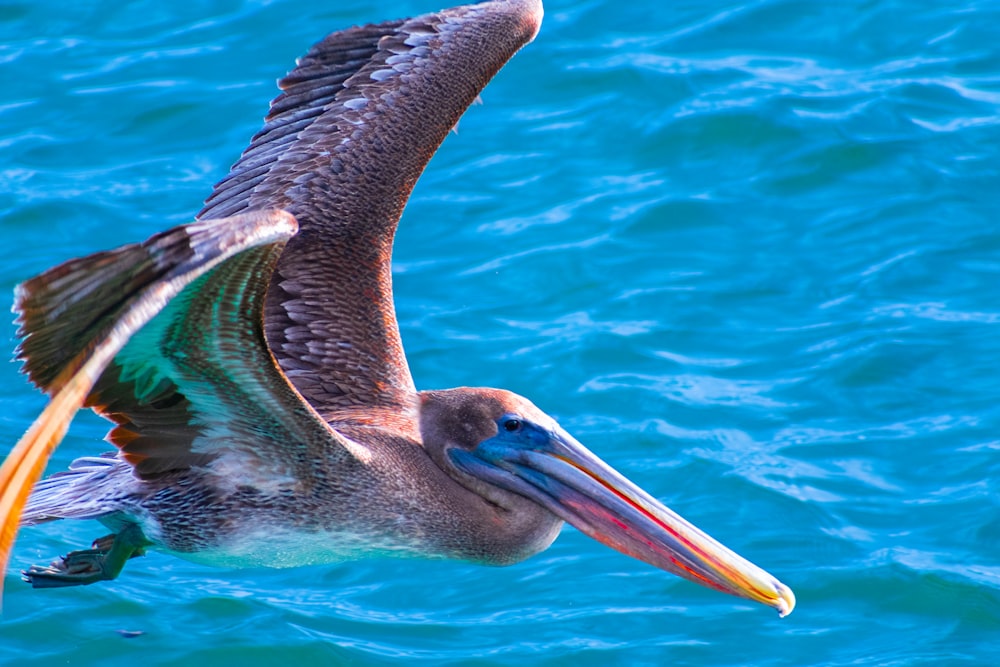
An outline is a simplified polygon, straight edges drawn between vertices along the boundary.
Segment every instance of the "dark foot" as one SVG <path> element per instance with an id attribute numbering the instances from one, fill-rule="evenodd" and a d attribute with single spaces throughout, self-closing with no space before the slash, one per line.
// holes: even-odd
<path id="1" fill-rule="evenodd" d="M 115 579 L 130 558 L 144 554 L 144 549 L 149 543 L 136 525 L 130 525 L 118 533 L 102 537 L 95 541 L 91 549 L 74 551 L 46 566 L 34 565 L 22 572 L 23 579 L 36 588 L 50 588 L 92 584 L 96 582 Z"/>

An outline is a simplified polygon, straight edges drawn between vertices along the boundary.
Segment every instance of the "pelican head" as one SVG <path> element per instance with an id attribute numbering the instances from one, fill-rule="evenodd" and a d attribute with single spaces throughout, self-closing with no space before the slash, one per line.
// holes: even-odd
<path id="1" fill-rule="evenodd" d="M 656 500 L 588 450 L 555 421 L 524 398 L 503 390 L 463 388 L 421 393 L 421 428 L 425 446 L 432 459 L 458 483 L 506 511 L 521 525 L 524 539 L 530 541 L 522 558 L 548 547 L 562 521 L 569 523 L 587 535 L 623 553 L 707 587 L 772 606 L 783 616 L 791 612 L 796 602 L 792 591 L 770 574 L 731 551 Z"/>

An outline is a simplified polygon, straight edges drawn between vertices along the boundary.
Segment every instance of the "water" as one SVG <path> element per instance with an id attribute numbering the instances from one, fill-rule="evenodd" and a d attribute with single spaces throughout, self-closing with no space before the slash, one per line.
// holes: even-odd
<path id="1" fill-rule="evenodd" d="M 997 504 L 1000 409 L 1000 233 L 997 228 L 1000 145 L 1000 11 L 994 2 L 636 2 L 549 0 L 543 32 L 494 81 L 435 158 L 415 192 L 396 240 L 398 314 L 414 376 L 422 389 L 479 383 L 524 392 L 608 461 L 680 512 L 794 587 L 800 605 L 790 618 L 673 578 L 567 530 L 546 553 L 511 568 L 491 569 L 458 563 L 380 560 L 283 571 L 210 569 L 158 554 L 131 563 L 120 580 L 78 590 L 34 591 L 18 580 L 17 569 L 81 546 L 101 533 L 99 525 L 63 522 L 22 532 L 12 559 L 0 628 L 0 663 L 12 665 L 186 665 L 387 664 L 414 660 L 437 665 L 907 665 L 994 664 L 1000 649 L 1000 522 Z M 15 283 L 63 259 L 132 241 L 188 220 L 258 127 L 277 78 L 317 39 L 336 28 L 439 8 L 434 1 L 292 3 L 33 2 L 0 7 L 0 211 L 0 307 L 8 308 Z M 13 444 L 44 403 L 9 364 L 0 367 L 1 437 Z M 51 466 L 103 450 L 101 420 L 82 414 Z"/>

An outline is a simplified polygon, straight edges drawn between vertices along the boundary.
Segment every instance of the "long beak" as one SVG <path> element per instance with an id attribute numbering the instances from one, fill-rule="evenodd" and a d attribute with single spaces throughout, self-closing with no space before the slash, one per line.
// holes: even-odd
<path id="1" fill-rule="evenodd" d="M 456 464 L 468 473 L 535 501 L 591 537 L 621 552 L 705 586 L 772 606 L 783 618 L 793 610 L 796 600 L 790 588 L 765 571 L 728 549 L 669 509 L 603 462 L 567 433 L 558 427 L 555 431 L 539 430 L 526 439 L 524 434 L 515 439 L 502 433 L 483 442 L 472 451 L 452 450 L 451 455 Z"/>

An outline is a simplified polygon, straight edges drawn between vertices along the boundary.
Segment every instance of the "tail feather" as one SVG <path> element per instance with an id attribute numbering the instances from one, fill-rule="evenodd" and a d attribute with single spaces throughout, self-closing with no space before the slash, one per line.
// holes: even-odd
<path id="1" fill-rule="evenodd" d="M 122 483 L 133 479 L 130 464 L 110 454 L 99 457 L 86 457 L 74 460 L 68 470 L 51 476 L 40 481 L 33 488 L 20 521 L 20 526 L 31 526 L 63 518 L 92 519 L 114 513 L 121 509 L 114 499 L 122 495 Z"/>

